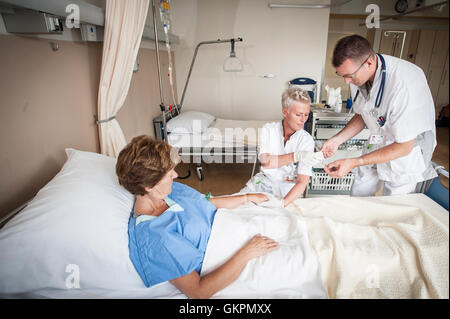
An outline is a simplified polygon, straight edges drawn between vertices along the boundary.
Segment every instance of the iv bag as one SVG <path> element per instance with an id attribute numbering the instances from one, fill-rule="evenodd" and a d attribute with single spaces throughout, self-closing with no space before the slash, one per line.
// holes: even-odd
<path id="1" fill-rule="evenodd" d="M 161 0 L 159 8 L 160 10 L 160 16 L 165 36 L 165 40 L 168 56 L 169 63 L 168 68 L 169 85 L 170 85 L 173 102 L 176 109 L 178 104 L 175 97 L 173 82 L 173 72 L 171 53 L 171 49 L 169 37 L 169 33 L 171 26 L 171 11 L 170 0 Z"/>
<path id="2" fill-rule="evenodd" d="M 171 20 L 170 1 L 171 0 L 161 0 L 160 3 L 160 12 L 161 22 L 163 23 L 163 27 L 166 34 L 170 30 Z"/>

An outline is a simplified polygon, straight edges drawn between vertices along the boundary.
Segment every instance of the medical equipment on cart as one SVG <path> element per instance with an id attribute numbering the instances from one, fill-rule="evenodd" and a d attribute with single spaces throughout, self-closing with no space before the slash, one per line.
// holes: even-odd
<path id="1" fill-rule="evenodd" d="M 313 174 L 308 185 L 305 196 L 312 194 L 349 194 L 354 178 L 354 173 L 350 172 L 342 178 L 330 177 L 323 169 L 326 165 L 339 159 L 346 158 L 357 157 L 362 155 L 363 148 L 370 135 L 370 131 L 365 128 L 353 138 L 342 144 L 333 156 L 326 159 L 319 164 L 313 166 Z M 325 141 L 332 137 L 344 128 L 354 115 L 354 113 L 337 113 L 321 108 L 311 107 L 312 118 L 311 133 L 315 143 L 315 150 L 319 151 Z"/>

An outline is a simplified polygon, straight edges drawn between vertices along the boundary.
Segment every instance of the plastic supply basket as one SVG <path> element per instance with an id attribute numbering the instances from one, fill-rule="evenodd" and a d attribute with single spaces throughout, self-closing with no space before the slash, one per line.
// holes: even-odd
<path id="1" fill-rule="evenodd" d="M 349 194 L 352 186 L 355 175 L 354 173 L 349 173 L 342 178 L 338 178 L 330 177 L 327 173 L 323 172 L 313 172 L 309 182 L 308 193 L 313 194 Z"/>

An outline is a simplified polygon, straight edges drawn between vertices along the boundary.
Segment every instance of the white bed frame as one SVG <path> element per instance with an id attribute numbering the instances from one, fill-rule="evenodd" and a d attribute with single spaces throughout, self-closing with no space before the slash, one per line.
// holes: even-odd
<path id="1" fill-rule="evenodd" d="M 209 152 L 206 152 L 204 148 L 196 148 L 190 147 L 188 152 L 184 148 L 179 154 L 184 163 L 196 163 L 196 173 L 199 180 L 203 181 L 204 177 L 202 163 L 202 158 L 206 157 L 206 156 L 214 158 L 220 157 L 221 159 L 225 158 L 233 158 L 233 161 L 231 163 L 237 164 L 242 163 L 253 163 L 252 173 L 250 177 L 253 177 L 258 159 L 258 147 L 244 148 L 221 148 L 219 152 L 215 152 L 216 148 Z M 187 161 L 184 159 L 192 157 L 192 161 L 189 160 Z M 228 162 L 221 160 L 220 163 L 228 163 Z M 215 163 L 214 159 L 211 163 Z"/>

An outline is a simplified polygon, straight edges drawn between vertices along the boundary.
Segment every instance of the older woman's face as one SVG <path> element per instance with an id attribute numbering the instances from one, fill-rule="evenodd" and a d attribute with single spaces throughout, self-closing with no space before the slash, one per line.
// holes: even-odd
<path id="1" fill-rule="evenodd" d="M 150 190 L 151 195 L 156 197 L 162 199 L 166 198 L 172 191 L 172 188 L 173 180 L 178 177 L 177 173 L 175 172 L 175 168 L 174 168 L 167 173 L 166 173 L 164 177 Z"/>
<path id="2" fill-rule="evenodd" d="M 303 128 L 305 123 L 308 119 L 309 114 L 310 110 L 310 106 L 308 103 L 300 102 L 294 102 L 288 110 L 282 108 L 283 115 L 285 119 L 287 124 L 293 131 L 297 131 Z"/>

